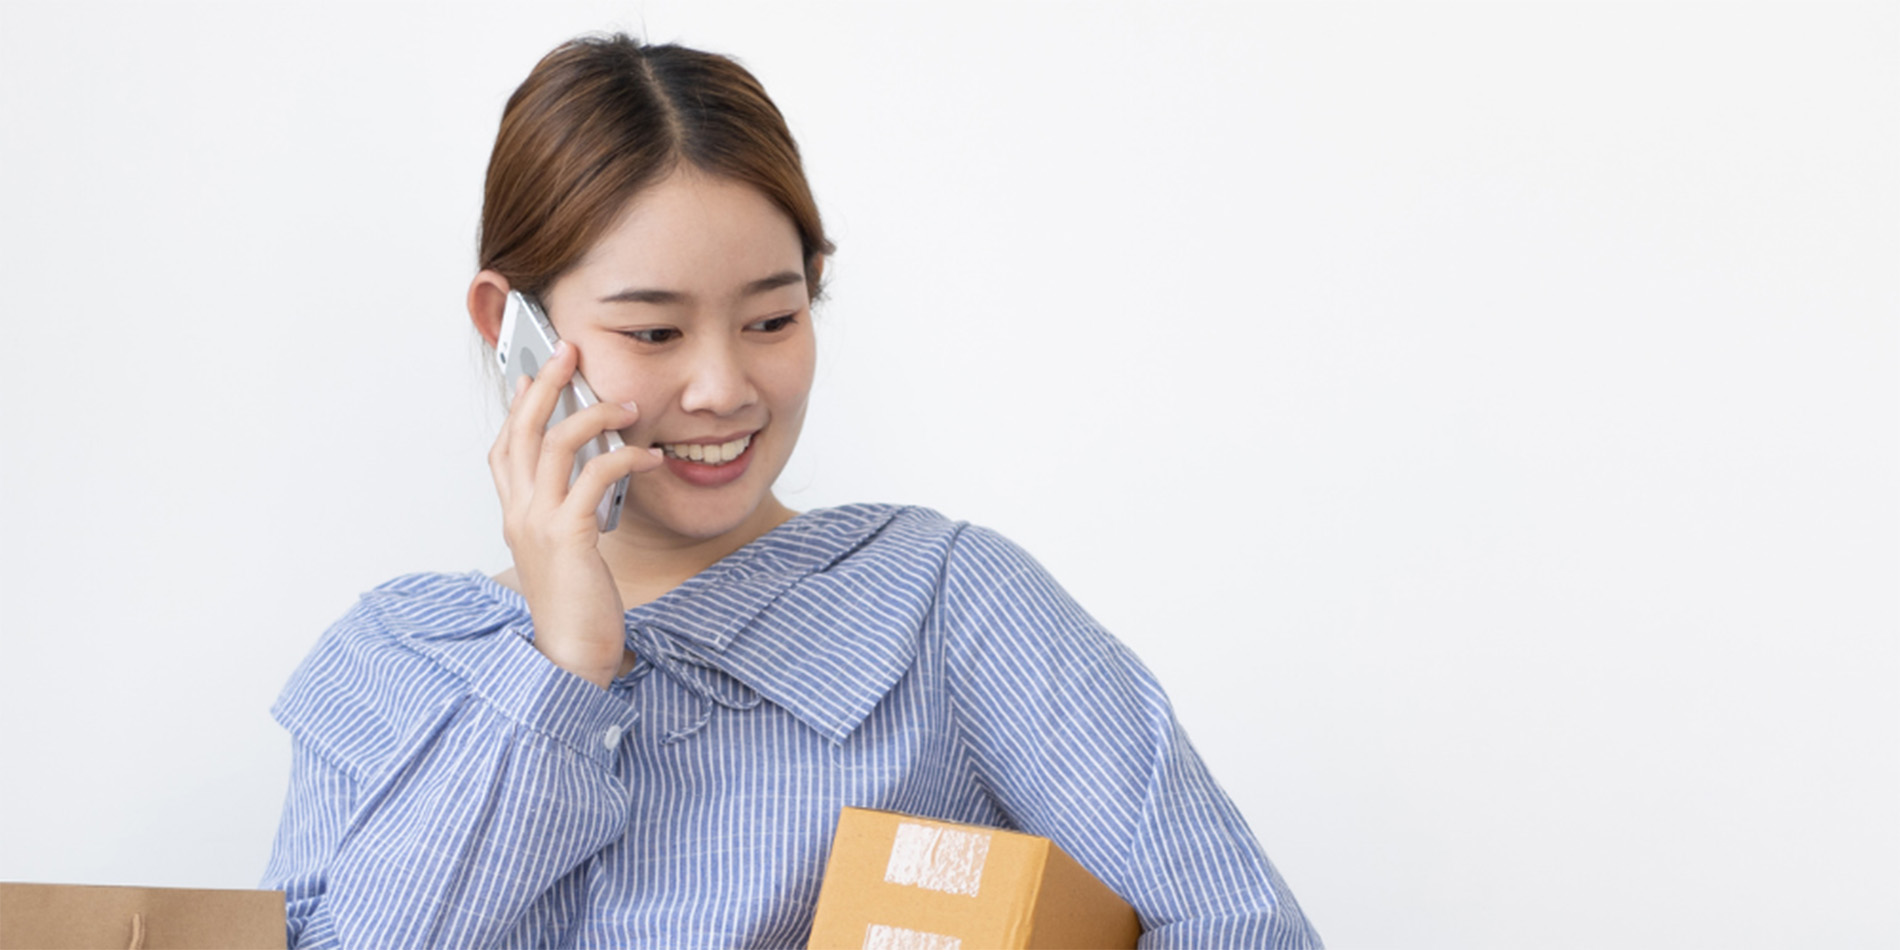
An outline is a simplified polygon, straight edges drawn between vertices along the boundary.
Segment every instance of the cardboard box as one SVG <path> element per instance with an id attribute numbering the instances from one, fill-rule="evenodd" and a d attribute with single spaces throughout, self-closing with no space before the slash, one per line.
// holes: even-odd
<path id="1" fill-rule="evenodd" d="M 815 950 L 965 950 L 1069 948 L 1134 949 L 1141 930 L 1137 916 L 1129 905 L 1050 840 L 1026 834 L 863 809 L 843 809 L 822 886 L 809 946 Z"/>
<path id="2" fill-rule="evenodd" d="M 0 883 L 0 950 L 128 950 L 190 950 L 213 948 L 282 950 L 286 946 L 285 899 L 281 891 L 192 889 L 10 883 Z"/>

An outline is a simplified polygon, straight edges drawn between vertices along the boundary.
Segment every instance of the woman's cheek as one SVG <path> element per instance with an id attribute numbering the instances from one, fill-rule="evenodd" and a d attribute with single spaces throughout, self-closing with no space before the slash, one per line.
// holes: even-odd
<path id="1" fill-rule="evenodd" d="M 656 419 L 663 408 L 663 387 L 652 373 L 644 373 L 636 366 L 625 362 L 616 365 L 600 367 L 600 379 L 591 374 L 586 378 L 600 400 L 618 403 L 634 403 L 640 414 L 640 424 Z"/>
<path id="2" fill-rule="evenodd" d="M 799 404 L 803 402 L 815 379 L 816 348 L 814 339 L 807 335 L 786 349 L 791 351 L 774 369 L 773 388 L 778 391 L 783 399 L 795 399 Z"/>

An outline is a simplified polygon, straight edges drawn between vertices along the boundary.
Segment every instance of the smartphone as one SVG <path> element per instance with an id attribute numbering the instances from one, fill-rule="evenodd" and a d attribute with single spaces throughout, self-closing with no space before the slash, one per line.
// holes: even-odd
<path id="1" fill-rule="evenodd" d="M 508 296 L 495 351 L 497 362 L 502 372 L 504 399 L 512 395 L 517 379 L 524 376 L 532 379 L 551 358 L 559 338 L 535 298 L 514 290 Z M 597 403 L 598 398 L 577 370 L 557 401 L 548 423 L 550 427 L 571 415 Z M 597 525 L 602 533 L 615 530 L 630 481 L 628 476 L 616 481 L 603 496 L 596 511 Z M 578 449 L 570 479 L 570 487 L 584 465 L 593 458 L 623 447 L 625 443 L 617 431 L 608 429 Z"/>

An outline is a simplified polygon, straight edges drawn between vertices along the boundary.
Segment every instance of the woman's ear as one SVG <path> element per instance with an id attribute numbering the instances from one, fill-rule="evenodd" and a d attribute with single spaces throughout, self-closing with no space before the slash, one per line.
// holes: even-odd
<path id="1" fill-rule="evenodd" d="M 491 270 L 481 270 L 474 278 L 468 291 L 467 307 L 474 326 L 491 347 L 496 346 L 508 295 L 511 289 L 509 281 L 498 272 Z"/>

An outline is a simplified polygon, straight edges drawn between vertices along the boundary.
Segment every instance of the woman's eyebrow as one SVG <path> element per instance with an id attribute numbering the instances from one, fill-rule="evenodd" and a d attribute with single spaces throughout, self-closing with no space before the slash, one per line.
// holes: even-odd
<path id="1" fill-rule="evenodd" d="M 601 303 L 634 303 L 667 304 L 679 303 L 686 299 L 686 295 L 675 291 L 651 289 L 628 288 L 600 298 Z"/>
<path id="2" fill-rule="evenodd" d="M 599 299 L 603 303 L 617 303 L 676 304 L 687 301 L 690 295 L 677 291 L 658 289 L 627 288 Z M 805 282 L 804 274 L 787 270 L 748 282 L 741 289 L 737 297 L 743 298 L 754 296 L 786 286 Z"/>
<path id="3" fill-rule="evenodd" d="M 749 282 L 742 290 L 740 297 L 749 297 L 768 292 L 788 285 L 799 284 L 805 282 L 805 277 L 802 273 L 788 270 Z"/>

